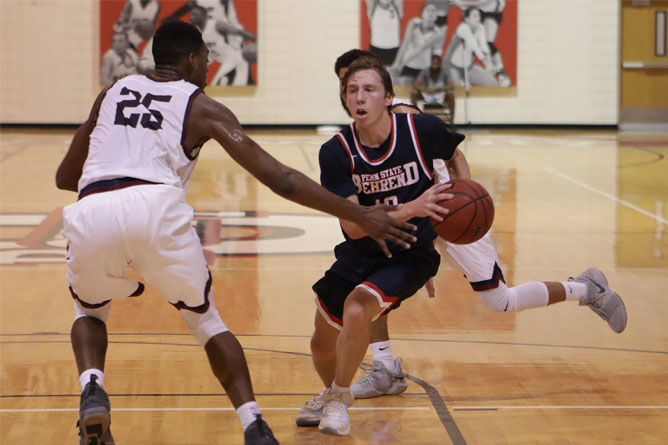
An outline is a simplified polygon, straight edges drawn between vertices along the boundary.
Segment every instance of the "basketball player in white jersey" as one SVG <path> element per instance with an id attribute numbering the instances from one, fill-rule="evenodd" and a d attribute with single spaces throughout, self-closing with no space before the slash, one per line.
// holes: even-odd
<path id="1" fill-rule="evenodd" d="M 449 70 L 455 86 L 468 86 L 472 85 L 489 86 L 499 86 L 498 82 L 494 74 L 494 68 L 489 47 L 486 38 L 484 28 L 481 23 L 481 11 L 476 8 L 469 8 L 464 10 L 461 23 L 457 27 L 449 45 L 443 60 L 444 68 Z M 474 63 L 474 56 L 484 63 L 485 69 Z"/>
<path id="2" fill-rule="evenodd" d="M 130 74 L 135 74 L 137 71 L 138 58 L 136 53 L 129 46 L 127 37 L 124 33 L 116 32 L 112 37 L 111 48 L 104 53 L 102 60 L 100 70 L 100 84 L 103 86 L 109 86 L 115 81 Z"/>
<path id="3" fill-rule="evenodd" d="M 120 16 L 116 24 L 116 29 L 126 33 L 129 41 L 135 51 L 139 51 L 139 45 L 150 38 L 155 28 L 156 20 L 161 8 L 160 2 L 153 0 L 127 0 L 123 8 Z"/>
<path id="4" fill-rule="evenodd" d="M 438 18 L 438 7 L 432 2 L 427 1 L 423 6 L 419 17 L 415 17 L 410 20 L 406 28 L 405 34 L 395 60 L 389 69 L 400 85 L 413 85 L 415 79 L 420 72 L 430 66 L 432 54 L 442 54 L 442 42 L 439 37 L 442 33 L 440 28 L 435 25 Z"/>
<path id="5" fill-rule="evenodd" d="M 211 85 L 221 85 L 244 86 L 254 82 L 250 75 L 250 62 L 243 56 L 244 40 L 256 41 L 257 37 L 252 33 L 246 31 L 238 18 L 233 0 L 191 0 L 179 8 L 170 15 L 164 19 L 162 23 L 177 20 L 190 11 L 192 24 L 192 11 L 197 8 L 201 8 L 205 10 L 208 19 L 205 26 L 200 27 L 206 42 L 215 42 L 216 48 L 216 57 L 210 59 L 221 63 L 211 82 Z M 219 33 L 223 37 L 222 43 L 214 33 Z"/>
<path id="6" fill-rule="evenodd" d="M 627 319 L 625 307 L 620 297 L 608 287 L 607 279 L 599 269 L 590 268 L 577 277 L 566 282 L 526 282 L 510 288 L 506 284 L 500 260 L 490 232 L 480 240 L 470 244 L 460 245 L 449 243 L 440 238 L 436 238 L 436 244 L 443 259 L 466 278 L 486 306 L 496 312 L 516 312 L 537 307 L 541 307 L 567 300 L 576 300 L 581 305 L 586 305 L 606 321 L 614 332 L 620 333 L 625 329 Z M 383 316 L 370 325 L 370 347 L 373 359 L 373 371 L 352 384 L 351 390 L 355 398 L 367 398 L 400 393 L 407 389 L 401 366 L 401 359 L 394 359 L 387 326 L 387 316 Z M 470 179 L 470 170 L 461 168 L 454 169 L 451 162 L 434 159 L 435 180 L 443 184 L 453 178 Z M 353 49 L 338 57 L 334 67 L 336 75 L 342 79 L 351 63 L 359 57 L 372 55 L 366 51 Z M 415 105 L 395 98 L 391 106 L 391 111 L 397 113 L 422 113 Z M 425 286 L 431 298 L 436 293 L 432 282 L 428 281 Z"/>
<path id="7" fill-rule="evenodd" d="M 185 201 L 185 192 L 201 146 L 212 138 L 222 145 L 233 159 L 276 193 L 293 201 L 356 223 L 371 233 L 386 255 L 391 256 L 386 240 L 408 247 L 416 238 L 405 231 L 416 230 L 414 225 L 395 221 L 380 208 L 362 207 L 328 192 L 301 173 L 278 162 L 247 136 L 233 113 L 227 108 L 204 94 L 207 69 L 207 50 L 199 31 L 190 24 L 178 21 L 162 25 L 154 35 L 153 50 L 156 68 L 152 74 L 126 76 L 99 94 L 87 120 L 76 132 L 69 149 L 57 171 L 56 184 L 61 189 L 79 192 L 79 200 L 63 209 L 64 236 L 68 239 L 67 275 L 76 315 L 70 334 L 82 389 L 79 424 L 82 445 L 114 444 L 110 429 L 110 404 L 104 389 L 104 368 L 107 343 L 106 321 L 113 299 L 141 295 L 144 284 L 124 276 L 126 267 L 131 267 L 148 283 L 152 285 L 177 309 L 195 338 L 205 349 L 213 371 L 236 409 L 243 427 L 246 444 L 278 444 L 259 412 L 241 345 L 223 322 L 213 302 L 212 281 L 197 234 L 192 226 L 193 210 Z"/>
<path id="8" fill-rule="evenodd" d="M 370 47 L 369 51 L 377 56 L 386 65 L 391 65 L 394 61 L 401 42 L 401 20 L 403 16 L 403 0 L 366 0 L 367 16 L 369 21 L 370 39 L 369 41 Z"/>
<path id="9" fill-rule="evenodd" d="M 235 76 L 235 80 L 248 78 L 248 63 L 244 61 L 241 52 L 236 50 L 227 44 L 225 37 L 218 29 L 219 22 L 209 17 L 205 8 L 198 6 L 194 6 L 190 12 L 191 15 L 190 22 L 198 28 L 202 33 L 202 37 L 209 51 L 209 64 L 215 62 L 219 62 L 220 66 L 212 80 L 210 85 L 223 85 L 228 82 L 224 82 L 225 76 L 236 67 L 239 67 L 239 77 Z"/>
<path id="10" fill-rule="evenodd" d="M 496 76 L 498 84 L 505 87 L 510 86 L 512 82 L 506 73 L 501 52 L 496 47 L 494 43 L 498 33 L 499 26 L 502 20 L 502 16 L 505 5 L 505 0 L 486 0 L 470 1 L 452 0 L 459 8 L 464 9 L 472 7 L 476 7 L 480 9 L 481 13 L 481 20 L 485 30 L 485 35 L 495 69 Z"/>

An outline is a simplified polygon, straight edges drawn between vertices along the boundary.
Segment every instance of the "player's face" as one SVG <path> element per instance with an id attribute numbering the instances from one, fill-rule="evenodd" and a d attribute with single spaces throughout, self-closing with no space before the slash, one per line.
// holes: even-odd
<path id="1" fill-rule="evenodd" d="M 115 52 L 119 54 L 123 54 L 128 48 L 128 44 L 127 39 L 124 34 L 115 34 L 112 38 L 112 48 Z"/>
<path id="2" fill-rule="evenodd" d="M 475 9 L 469 13 L 469 14 L 465 21 L 471 28 L 476 28 L 480 25 L 481 21 L 481 15 L 479 10 Z"/>
<path id="3" fill-rule="evenodd" d="M 349 77 L 344 93 L 344 97 L 346 105 L 356 123 L 360 125 L 367 125 L 377 121 L 388 113 L 387 108 L 391 103 L 392 99 L 386 92 L 379 73 L 375 69 L 359 70 Z"/>
<path id="4" fill-rule="evenodd" d="M 426 22 L 430 23 L 434 23 L 435 22 L 437 17 L 436 12 L 437 12 L 436 8 L 433 4 L 429 4 L 423 8 L 421 15 L 421 18 Z"/>
<path id="5" fill-rule="evenodd" d="M 207 17 L 206 14 L 206 10 L 198 8 L 194 8 L 191 12 L 190 22 L 195 26 L 202 28 L 206 22 Z"/>

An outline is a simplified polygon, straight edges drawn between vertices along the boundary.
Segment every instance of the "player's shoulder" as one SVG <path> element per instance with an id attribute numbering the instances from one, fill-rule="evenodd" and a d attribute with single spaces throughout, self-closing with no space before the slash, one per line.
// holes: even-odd
<path id="1" fill-rule="evenodd" d="M 447 128 L 443 120 L 436 116 L 432 114 L 428 113 L 417 114 L 411 115 L 411 117 L 417 126 L 421 127 L 430 128 Z"/>
<path id="2" fill-rule="evenodd" d="M 350 132 L 349 126 L 345 127 L 339 132 L 335 134 L 329 139 L 321 145 L 321 150 L 325 150 L 334 151 L 342 149 L 344 142 L 341 140 L 346 138 L 346 133 Z"/>
<path id="3" fill-rule="evenodd" d="M 321 145 L 320 154 L 322 156 L 327 154 L 338 158 L 347 158 L 351 149 L 352 133 L 350 126 L 346 126 L 339 132 L 334 135 L 324 143 Z"/>

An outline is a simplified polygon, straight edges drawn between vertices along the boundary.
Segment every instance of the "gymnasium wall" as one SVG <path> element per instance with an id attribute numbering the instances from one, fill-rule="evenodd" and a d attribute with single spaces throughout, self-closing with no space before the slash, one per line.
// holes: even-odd
<path id="1" fill-rule="evenodd" d="M 468 119 L 476 124 L 616 124 L 618 119 L 619 89 L 619 3 L 615 0 L 520 0 L 518 8 L 518 87 L 509 89 L 473 89 L 468 104 Z M 348 119 L 338 103 L 337 84 L 332 67 L 336 55 L 359 44 L 359 0 L 258 0 L 259 58 L 258 86 L 211 94 L 229 106 L 244 124 L 311 124 L 346 123 Z M 99 41 L 98 34 L 99 7 L 97 0 L 0 0 L 0 123 L 78 123 L 85 119 L 98 90 Z M 457 100 L 456 122 L 466 122 L 464 94 L 460 89 Z"/>

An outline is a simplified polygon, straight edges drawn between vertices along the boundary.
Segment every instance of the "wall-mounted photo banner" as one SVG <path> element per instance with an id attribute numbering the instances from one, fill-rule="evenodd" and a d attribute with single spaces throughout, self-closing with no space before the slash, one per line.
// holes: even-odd
<path id="1" fill-rule="evenodd" d="M 255 85 L 257 77 L 257 0 L 100 0 L 100 84 L 105 86 L 126 75 L 151 71 L 154 67 L 151 46 L 153 33 L 163 22 L 171 20 L 183 20 L 196 26 L 202 33 L 203 39 L 209 50 L 209 69 L 206 82 L 211 86 L 242 86 Z"/>
<path id="2" fill-rule="evenodd" d="M 361 0 L 361 48 L 369 50 L 382 59 L 392 75 L 395 85 L 412 86 L 420 71 L 431 69 L 432 58 L 436 67 L 436 58 L 456 86 L 472 85 L 508 87 L 516 85 L 517 57 L 517 0 Z"/>

